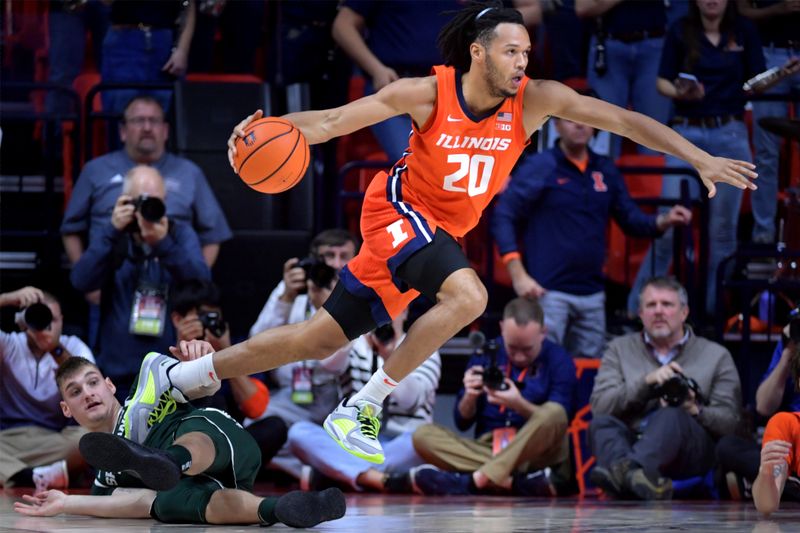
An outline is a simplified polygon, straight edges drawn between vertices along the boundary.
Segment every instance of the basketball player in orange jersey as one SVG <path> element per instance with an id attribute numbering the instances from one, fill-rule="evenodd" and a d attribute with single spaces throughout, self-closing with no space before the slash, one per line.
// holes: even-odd
<path id="1" fill-rule="evenodd" d="M 486 290 L 455 240 L 475 226 L 488 203 L 500 189 L 531 135 L 552 115 L 620 134 L 648 147 L 676 155 L 694 166 L 713 197 L 717 184 L 755 189 L 750 179 L 757 177 L 750 163 L 711 156 L 655 120 L 582 95 L 555 81 L 530 80 L 524 75 L 531 44 L 520 14 L 497 3 L 472 5 L 457 13 L 439 34 L 438 42 L 447 66 L 437 66 L 430 77 L 399 79 L 374 94 L 334 109 L 289 114 L 285 117 L 300 129 L 310 144 L 321 143 L 400 114 L 409 114 L 414 122 L 407 151 L 389 172 L 376 175 L 366 191 L 361 221 L 364 242 L 358 255 L 342 270 L 340 281 L 322 309 L 306 322 L 268 330 L 239 344 L 191 362 L 176 363 L 168 374 L 173 386 L 186 394 L 200 387 L 212 387 L 221 379 L 262 371 L 300 360 L 325 358 L 351 340 L 396 317 L 420 292 L 436 304 L 415 322 L 394 355 L 357 394 L 342 402 L 325 422 L 325 429 L 348 451 L 372 462 L 383 463 L 383 451 L 377 439 L 381 405 L 400 381 L 457 332 L 481 315 L 487 302 Z M 228 144 L 232 163 L 236 137 L 244 137 L 244 127 L 262 115 L 259 110 L 236 126 Z"/>

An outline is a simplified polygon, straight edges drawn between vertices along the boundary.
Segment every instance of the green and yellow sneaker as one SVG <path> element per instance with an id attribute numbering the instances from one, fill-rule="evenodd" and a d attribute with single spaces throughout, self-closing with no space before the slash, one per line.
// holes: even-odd
<path id="1" fill-rule="evenodd" d="M 326 419 L 323 425 L 328 434 L 348 452 L 369 462 L 380 464 L 384 462 L 384 453 L 378 438 L 380 427 L 380 415 L 383 407 L 367 400 L 357 400 L 353 406 L 346 405 L 346 398 L 338 406 Z"/>

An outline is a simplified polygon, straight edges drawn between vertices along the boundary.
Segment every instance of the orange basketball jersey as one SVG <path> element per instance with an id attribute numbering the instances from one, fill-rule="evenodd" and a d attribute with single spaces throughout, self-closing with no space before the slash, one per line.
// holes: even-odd
<path id="1" fill-rule="evenodd" d="M 461 237 L 476 225 L 483 211 L 492 199 L 502 188 L 518 158 L 528 142 L 523 123 L 523 97 L 528 78 L 523 78 L 517 96 L 507 98 L 487 116 L 477 118 L 468 110 L 461 91 L 460 75 L 453 67 L 435 66 L 434 71 L 437 78 L 437 99 L 432 116 L 421 132 L 414 124 L 409 150 L 391 173 L 401 176 L 404 200 L 418 208 L 429 217 L 429 222 L 441 227 L 454 237 Z"/>

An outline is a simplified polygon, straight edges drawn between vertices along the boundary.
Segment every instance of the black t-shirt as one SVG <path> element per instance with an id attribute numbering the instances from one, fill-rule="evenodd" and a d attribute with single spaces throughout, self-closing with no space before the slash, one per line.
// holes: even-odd
<path id="1" fill-rule="evenodd" d="M 706 96 L 700 101 L 690 101 L 674 100 L 676 116 L 703 117 L 743 113 L 746 98 L 741 85 L 748 79 L 766 69 L 759 37 L 754 24 L 743 17 L 739 17 L 734 28 L 729 35 L 722 35 L 719 44 L 715 47 L 704 34 L 700 34 L 700 56 L 696 64 L 690 67 L 686 64 L 688 52 L 684 37 L 684 18 L 669 29 L 663 47 L 658 76 L 673 82 L 681 72 L 695 75 L 704 86 Z"/>
<path id="2" fill-rule="evenodd" d="M 611 9 L 603 15 L 604 30 L 610 35 L 621 35 L 639 31 L 649 31 L 664 30 L 666 26 L 666 13 L 664 1 L 645 0 L 625 0 Z"/>
<path id="3" fill-rule="evenodd" d="M 111 5 L 110 21 L 114 25 L 136 25 L 141 24 L 163 29 L 174 29 L 183 8 L 182 0 L 116 0 Z"/>

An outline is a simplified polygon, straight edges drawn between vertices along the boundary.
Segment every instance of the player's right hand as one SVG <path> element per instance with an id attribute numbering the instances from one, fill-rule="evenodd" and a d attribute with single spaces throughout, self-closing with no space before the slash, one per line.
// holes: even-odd
<path id="1" fill-rule="evenodd" d="M 259 109 L 247 117 L 234 127 L 233 131 L 230 136 L 227 143 L 228 149 L 228 157 L 229 163 L 235 172 L 238 172 L 234 165 L 234 158 L 236 154 L 235 142 L 238 136 L 242 138 L 245 136 L 244 129 L 253 121 L 262 118 L 263 114 L 263 110 Z"/>
<path id="2" fill-rule="evenodd" d="M 716 194 L 716 189 L 715 182 L 720 182 L 727 183 L 740 189 L 744 189 L 748 188 L 752 190 L 757 189 L 757 185 L 750 180 L 756 179 L 758 175 L 755 171 L 755 165 L 749 162 L 708 155 L 697 167 L 701 180 L 708 190 L 708 197 L 713 198 Z"/>
<path id="3" fill-rule="evenodd" d="M 14 502 L 14 510 L 21 514 L 29 516 L 55 516 L 63 512 L 66 501 L 67 495 L 61 491 L 55 490 L 49 490 L 33 495 L 21 495 L 25 503 L 21 502 Z"/>

